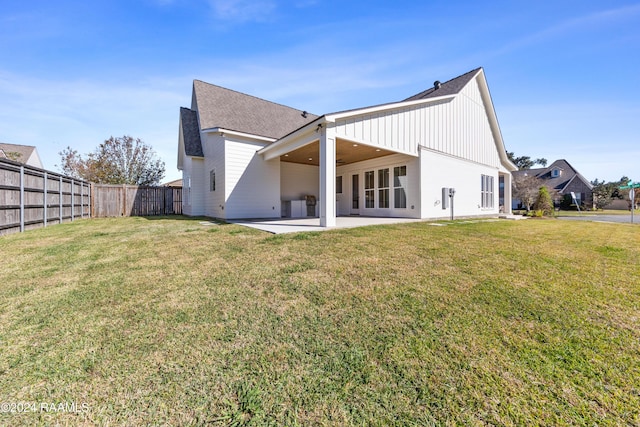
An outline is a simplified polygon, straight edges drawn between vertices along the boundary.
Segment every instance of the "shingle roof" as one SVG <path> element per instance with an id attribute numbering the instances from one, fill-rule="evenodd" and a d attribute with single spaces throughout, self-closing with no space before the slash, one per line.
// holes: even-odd
<path id="1" fill-rule="evenodd" d="M 549 188 L 562 192 L 569 183 L 574 177 L 578 177 L 580 179 L 589 187 L 591 187 L 591 183 L 587 180 L 574 168 L 564 159 L 555 160 L 549 167 L 515 171 L 513 172 L 513 176 L 531 175 L 544 180 L 544 184 Z M 560 175 L 556 177 L 551 176 L 554 169 L 558 169 L 562 171 Z"/>
<path id="2" fill-rule="evenodd" d="M 303 111 L 295 109 L 201 81 L 194 79 L 194 95 L 199 116 L 201 129 L 220 128 L 260 136 L 277 139 L 306 124 L 316 119 L 318 116 L 308 113 L 303 117 Z"/>
<path id="3" fill-rule="evenodd" d="M 439 88 L 432 87 L 406 99 L 403 101 L 412 101 L 430 98 L 457 94 L 483 67 L 479 67 L 466 73 L 441 84 Z"/>
<path id="4" fill-rule="evenodd" d="M 441 84 L 440 88 L 436 90 L 433 86 L 426 90 L 401 101 L 396 101 L 385 103 L 364 107 L 365 108 L 373 108 L 396 104 L 399 102 L 415 101 L 425 99 L 443 96 L 454 95 L 460 92 L 465 85 L 476 75 L 478 71 L 483 68 L 479 67 L 453 79 Z M 348 113 L 354 111 L 362 110 L 364 108 L 362 107 L 345 110 L 330 113 L 329 115 Z"/>
<path id="5" fill-rule="evenodd" d="M 187 108 L 181 107 L 180 110 L 182 129 L 185 152 L 186 155 L 191 156 L 204 157 L 201 141 L 196 112 Z"/>
<path id="6" fill-rule="evenodd" d="M 31 146 L 14 144 L 0 143 L 0 156 L 8 159 L 17 161 L 21 163 L 26 163 L 33 153 L 36 148 L 37 147 Z M 12 158 L 9 153 L 18 153 L 18 158 Z"/>

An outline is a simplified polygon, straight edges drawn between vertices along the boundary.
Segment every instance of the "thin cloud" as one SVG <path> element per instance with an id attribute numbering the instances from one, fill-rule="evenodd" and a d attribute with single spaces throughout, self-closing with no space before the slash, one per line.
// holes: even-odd
<path id="1" fill-rule="evenodd" d="M 270 20 L 276 9 L 276 2 L 268 0 L 210 0 L 211 7 L 216 17 L 233 23 L 258 22 L 264 22 Z"/>
<path id="2" fill-rule="evenodd" d="M 151 145 L 166 163 L 168 172 L 173 172 L 176 163 L 177 119 L 179 106 L 189 102 L 190 93 L 188 84 L 180 87 L 174 83 L 160 80 L 139 82 L 125 86 L 110 82 L 90 80 L 51 80 L 28 78 L 0 71 L 0 93 L 4 102 L 0 103 L 0 140 L 10 143 L 33 145 L 37 146 L 45 167 L 52 170 L 59 161 L 58 152 L 68 145 L 82 153 L 90 152 L 101 142 L 110 136 L 120 136 L 126 134 L 141 138 Z"/>
<path id="3" fill-rule="evenodd" d="M 592 29 L 598 26 L 608 25 L 640 15 L 640 4 L 630 6 L 606 10 L 566 20 L 550 27 L 511 42 L 494 52 L 494 55 L 502 55 L 532 45 L 556 38 L 565 34 L 579 31 L 587 29 Z"/>

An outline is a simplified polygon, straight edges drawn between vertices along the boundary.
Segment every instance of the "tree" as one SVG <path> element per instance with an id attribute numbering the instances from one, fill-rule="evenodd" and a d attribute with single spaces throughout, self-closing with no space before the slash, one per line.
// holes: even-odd
<path id="1" fill-rule="evenodd" d="M 552 215 L 554 207 L 552 199 L 548 189 L 544 185 L 539 188 L 538 196 L 535 205 L 535 209 L 543 212 L 543 215 Z"/>
<path id="2" fill-rule="evenodd" d="M 97 183 L 110 184 L 151 185 L 159 184 L 164 176 L 165 170 L 164 162 L 157 158 L 153 149 L 139 138 L 135 139 L 127 135 L 117 138 L 111 137 L 99 145 L 94 152 L 84 157 L 70 147 L 60 152 L 61 160 L 60 170 L 70 176 Z"/>
<path id="3" fill-rule="evenodd" d="M 517 166 L 519 170 L 526 170 L 531 169 L 534 165 L 538 164 L 544 167 L 547 165 L 547 159 L 543 158 L 540 158 L 532 160 L 529 156 L 525 156 L 515 157 L 514 152 L 507 152 L 508 158 Z"/>
<path id="4" fill-rule="evenodd" d="M 629 189 L 620 189 L 621 186 L 629 185 L 632 181 L 626 176 L 622 176 L 620 180 L 607 182 L 596 180 L 592 181 L 594 203 L 598 209 L 602 209 L 612 202 L 614 199 L 623 200 L 628 200 L 629 208 L 631 207 L 631 200 L 629 200 Z M 640 203 L 640 191 L 635 190 L 635 204 Z"/>
<path id="5" fill-rule="evenodd" d="M 17 161 L 19 162 L 22 157 L 22 154 L 18 152 L 14 152 L 13 151 L 9 152 L 4 152 L 6 158 L 10 160 Z"/>
<path id="6" fill-rule="evenodd" d="M 520 200 L 525 207 L 528 213 L 531 209 L 531 208 L 535 202 L 539 192 L 540 184 L 540 180 L 534 176 L 522 174 L 514 176 L 513 181 L 513 196 Z"/>
<path id="7" fill-rule="evenodd" d="M 606 183 L 603 181 L 599 181 L 597 179 L 591 182 L 593 187 L 592 191 L 593 197 L 593 201 L 596 209 L 603 209 L 611 203 L 614 197 L 614 193 L 617 189 L 616 183 L 610 182 Z"/>

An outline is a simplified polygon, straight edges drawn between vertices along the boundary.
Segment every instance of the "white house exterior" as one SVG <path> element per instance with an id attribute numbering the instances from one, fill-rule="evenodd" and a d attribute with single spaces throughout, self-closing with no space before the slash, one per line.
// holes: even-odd
<path id="1" fill-rule="evenodd" d="M 511 192 L 507 191 L 499 198 L 501 180 L 505 189 L 511 189 L 511 171 L 518 169 L 508 160 L 483 70 L 479 68 L 444 83 L 436 82 L 432 88 L 399 102 L 317 116 L 195 80 L 191 109 L 182 108 L 180 116 L 178 167 L 183 173 L 184 204 L 183 212 L 188 215 L 202 215 L 225 219 L 256 218 L 279 218 L 283 215 L 307 215 L 306 208 L 302 212 L 296 208 L 306 196 L 314 196 L 318 203 L 316 210 L 322 226 L 335 226 L 336 216 L 349 215 L 422 218 L 448 218 L 451 214 L 451 199 L 455 217 L 497 216 L 501 211 L 509 213 L 511 209 Z M 448 188 L 456 189 L 452 200 L 449 195 Z"/>

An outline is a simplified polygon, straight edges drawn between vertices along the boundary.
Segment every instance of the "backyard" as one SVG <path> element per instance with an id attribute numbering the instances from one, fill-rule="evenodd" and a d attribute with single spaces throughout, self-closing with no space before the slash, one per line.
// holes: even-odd
<path id="1" fill-rule="evenodd" d="M 0 425 L 296 425 L 305 426 L 402 425 L 640 425 L 640 227 L 632 225 L 550 220 L 474 222 L 412 223 L 276 236 L 237 225 L 213 223 L 202 218 L 148 217 L 82 220 L 0 238 Z"/>

